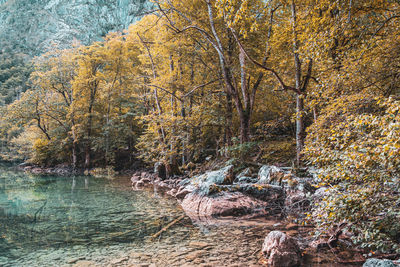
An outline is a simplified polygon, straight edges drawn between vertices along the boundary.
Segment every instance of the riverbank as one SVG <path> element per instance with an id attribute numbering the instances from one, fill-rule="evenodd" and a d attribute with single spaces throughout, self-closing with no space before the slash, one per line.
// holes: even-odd
<path id="1" fill-rule="evenodd" d="M 325 196 L 326 188 L 317 187 L 318 180 L 308 172 L 308 177 L 297 177 L 290 168 L 284 168 L 264 165 L 255 173 L 248 168 L 239 173 L 232 172 L 234 167 L 229 165 L 220 169 L 196 175 L 190 178 L 180 177 L 175 177 L 171 179 L 161 177 L 157 172 L 157 168 L 152 172 L 137 172 L 132 177 L 132 189 L 137 190 L 150 185 L 168 195 L 175 197 L 191 220 L 197 224 L 203 226 L 218 225 L 221 220 L 230 216 L 236 220 L 244 222 L 254 218 L 266 220 L 266 224 L 274 220 L 280 221 L 268 231 L 281 231 L 291 237 L 298 245 L 301 250 L 300 260 L 303 266 L 332 266 L 362 266 L 371 255 L 369 251 L 357 248 L 351 241 L 352 234 L 346 231 L 343 227 L 339 227 L 327 235 L 314 237 L 313 233 L 315 229 L 311 225 L 305 226 L 305 213 L 310 209 L 313 202 Z M 279 266 L 279 262 L 274 264 L 266 254 L 261 253 L 262 244 L 258 246 L 260 250 L 258 264 L 271 264 L 268 266 Z M 382 255 L 373 255 L 379 258 L 388 258 L 396 259 L 395 255 Z M 281 251 L 282 255 L 292 251 Z"/>

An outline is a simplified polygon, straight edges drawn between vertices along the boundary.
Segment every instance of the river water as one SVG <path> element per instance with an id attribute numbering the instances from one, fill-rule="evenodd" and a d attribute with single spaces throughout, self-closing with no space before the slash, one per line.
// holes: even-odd
<path id="1" fill-rule="evenodd" d="M 272 220 L 266 221 L 253 220 L 239 222 L 232 219 L 218 222 L 194 223 L 184 214 L 176 200 L 162 195 L 153 189 L 141 191 L 132 191 L 128 177 L 121 177 L 114 179 L 87 177 L 72 177 L 38 176 L 0 168 L 0 266 L 177 266 L 259 266 L 260 250 L 264 236 L 280 222 Z M 182 218 L 155 238 L 151 237 L 177 218 Z M 333 263 L 325 263 L 312 266 L 338 266 Z"/>

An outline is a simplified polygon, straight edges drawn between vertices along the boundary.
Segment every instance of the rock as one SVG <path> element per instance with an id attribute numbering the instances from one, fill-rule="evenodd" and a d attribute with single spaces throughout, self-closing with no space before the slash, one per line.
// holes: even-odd
<path id="1" fill-rule="evenodd" d="M 315 192 L 312 197 L 313 199 L 313 201 L 317 201 L 321 199 L 329 194 L 328 188 L 326 187 L 321 187 L 319 188 L 315 191 Z"/>
<path id="2" fill-rule="evenodd" d="M 141 178 L 143 179 L 139 180 L 145 184 L 148 184 L 152 181 L 148 178 Z"/>
<path id="3" fill-rule="evenodd" d="M 206 247 L 210 246 L 210 244 L 206 242 L 198 241 L 193 241 L 189 243 L 189 247 L 199 248 L 202 249 Z"/>
<path id="4" fill-rule="evenodd" d="M 190 184 L 191 184 L 191 179 L 187 178 L 182 180 L 177 184 L 180 186 L 186 186 Z"/>
<path id="5" fill-rule="evenodd" d="M 249 168 L 245 168 L 247 169 L 242 170 L 236 177 L 234 181 L 234 183 L 252 183 L 253 181 L 255 182 L 258 180 L 256 179 L 251 177 L 251 169 Z"/>
<path id="6" fill-rule="evenodd" d="M 158 183 L 157 186 L 161 188 L 167 190 L 172 188 L 166 183 L 162 181 Z"/>
<path id="7" fill-rule="evenodd" d="M 171 196 L 175 196 L 177 192 L 177 190 L 173 188 L 167 192 L 165 193 Z"/>
<path id="8" fill-rule="evenodd" d="M 285 198 L 285 192 L 283 187 L 266 184 L 245 184 L 223 185 L 216 185 L 214 184 L 209 187 L 209 195 L 212 195 L 213 193 L 228 192 L 240 192 L 246 195 L 263 201 L 268 202 L 271 207 L 274 206 L 280 210 L 283 206 Z"/>
<path id="9" fill-rule="evenodd" d="M 96 263 L 95 263 L 91 261 L 84 260 L 80 260 L 76 262 L 73 266 L 74 267 L 97 267 Z"/>
<path id="10" fill-rule="evenodd" d="M 278 186 L 271 185 L 265 184 L 244 184 L 239 186 L 238 190 L 246 195 L 253 197 L 260 200 L 268 202 L 270 206 L 274 205 L 278 208 L 282 207 L 284 202 L 285 196 L 285 192 L 282 187 Z"/>
<path id="11" fill-rule="evenodd" d="M 239 177 L 247 176 L 250 177 L 251 175 L 251 169 L 249 168 L 247 168 L 243 170 L 236 176 Z"/>
<path id="12" fill-rule="evenodd" d="M 154 172 L 158 178 L 159 177 L 161 180 L 165 180 L 167 177 L 167 172 L 165 164 L 162 162 L 157 162 L 154 166 Z"/>
<path id="13" fill-rule="evenodd" d="M 141 179 L 141 176 L 140 176 L 136 174 L 134 174 L 131 178 L 132 185 L 133 184 L 137 182 Z"/>
<path id="14" fill-rule="evenodd" d="M 186 260 L 191 261 L 192 261 L 205 255 L 206 253 L 207 252 L 201 250 L 199 251 L 195 251 L 188 254 L 185 258 Z"/>
<path id="15" fill-rule="evenodd" d="M 236 236 L 242 235 L 244 232 L 241 230 L 238 229 L 231 232 L 231 233 Z"/>
<path id="16" fill-rule="evenodd" d="M 234 169 L 233 165 L 229 165 L 219 170 L 208 172 L 206 172 L 206 173 L 193 178 L 191 181 L 191 184 L 193 188 L 198 188 L 201 193 L 206 195 L 209 194 L 209 190 L 211 185 L 213 185 L 232 184 L 234 179 L 233 169 Z"/>
<path id="17" fill-rule="evenodd" d="M 234 182 L 234 183 L 238 184 L 245 183 L 257 183 L 258 179 L 256 178 L 249 177 L 245 176 L 240 176 L 242 177 L 237 177 Z"/>
<path id="18" fill-rule="evenodd" d="M 284 176 L 285 175 L 283 170 L 275 166 L 269 166 L 265 165 L 260 168 L 258 175 L 258 183 L 263 184 L 282 185 L 282 180 Z"/>
<path id="19" fill-rule="evenodd" d="M 310 183 L 310 179 L 309 178 L 304 179 L 298 178 L 293 176 L 293 179 L 290 181 L 296 181 L 295 186 L 291 188 L 301 191 L 305 193 L 305 194 L 308 193 L 314 194 L 316 192 L 317 188 Z"/>
<path id="20" fill-rule="evenodd" d="M 184 187 L 180 187 L 178 191 L 175 195 L 176 198 L 179 199 L 184 199 L 186 195 L 192 192 L 192 191 Z"/>
<path id="21" fill-rule="evenodd" d="M 120 264 L 121 263 L 128 260 L 130 258 L 126 257 L 122 257 L 122 258 L 115 259 L 110 262 L 112 265 Z"/>
<path id="22" fill-rule="evenodd" d="M 137 190 L 141 188 L 145 185 L 142 181 L 138 181 L 132 185 L 132 188 L 135 190 Z"/>
<path id="23" fill-rule="evenodd" d="M 268 263 L 272 267 L 290 267 L 299 266 L 301 262 L 301 252 L 299 246 L 295 240 L 284 233 L 279 231 L 271 231 L 266 237 L 263 245 L 262 252 Z"/>
<path id="24" fill-rule="evenodd" d="M 186 195 L 181 204 L 183 208 L 188 215 L 201 216 L 236 216 L 243 215 L 251 213 L 266 213 L 266 208 L 268 207 L 268 203 L 252 198 L 243 194 L 239 192 L 220 192 L 222 193 L 215 194 L 211 196 L 206 196 L 200 195 L 196 193 L 190 193 Z"/>
<path id="25" fill-rule="evenodd" d="M 79 257 L 67 259 L 66 263 L 67 262 L 69 264 L 73 264 L 80 260 L 82 260 L 86 258 L 83 256 L 81 257 Z"/>
<path id="26" fill-rule="evenodd" d="M 400 265 L 397 265 L 390 260 L 384 259 L 383 260 L 381 259 L 369 258 L 371 259 L 367 259 L 367 260 L 363 265 L 363 267 L 397 267 Z"/>

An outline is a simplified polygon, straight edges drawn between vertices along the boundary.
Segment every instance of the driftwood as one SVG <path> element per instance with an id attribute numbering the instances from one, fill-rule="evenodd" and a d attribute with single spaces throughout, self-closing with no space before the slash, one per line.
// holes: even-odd
<path id="1" fill-rule="evenodd" d="M 34 217 L 33 223 L 36 223 L 37 219 L 37 215 L 42 212 L 47 203 L 47 199 L 46 199 L 42 206 L 35 212 Z"/>
<path id="2" fill-rule="evenodd" d="M 118 237 L 126 235 L 137 230 L 138 230 L 144 226 L 140 226 L 135 228 L 134 228 L 130 230 L 123 232 L 116 233 L 109 236 L 94 240 L 91 241 L 86 244 L 88 245 L 94 243 L 96 243 L 112 239 L 116 237 Z"/>
<path id="3" fill-rule="evenodd" d="M 168 230 L 171 227 L 177 223 L 185 217 L 185 215 L 182 215 L 180 216 L 169 223 L 159 231 L 156 234 L 152 235 L 151 239 L 153 240 L 159 236 L 164 232 Z"/>

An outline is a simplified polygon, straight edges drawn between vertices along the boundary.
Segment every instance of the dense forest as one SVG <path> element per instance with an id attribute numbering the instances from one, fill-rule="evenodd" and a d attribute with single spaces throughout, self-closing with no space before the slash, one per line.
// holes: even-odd
<path id="1" fill-rule="evenodd" d="M 323 233 L 346 220 L 355 236 L 354 241 L 375 250 L 400 252 L 400 204 L 399 200 L 400 148 L 400 2 L 396 0 L 331 1 L 237 0 L 154 0 L 154 11 L 122 32 L 109 33 L 102 41 L 60 49 L 56 47 L 30 61 L 5 49 L 0 54 L 1 156 L 4 160 L 23 160 L 47 167 L 67 163 L 75 168 L 86 169 L 97 167 L 130 168 L 138 158 L 149 163 L 163 161 L 176 173 L 194 163 L 201 163 L 211 156 L 215 159 L 232 159 L 243 165 L 254 162 L 313 167 L 317 169 L 320 184 L 328 187 L 330 192 L 307 216 Z"/>

